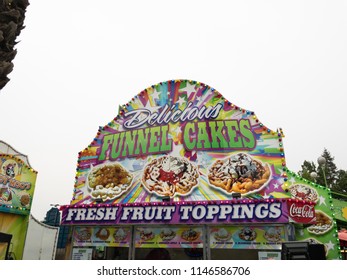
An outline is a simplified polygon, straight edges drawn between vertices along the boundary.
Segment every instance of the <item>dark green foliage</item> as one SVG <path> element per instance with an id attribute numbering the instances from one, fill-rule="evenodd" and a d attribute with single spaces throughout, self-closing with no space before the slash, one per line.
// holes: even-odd
<path id="1" fill-rule="evenodd" d="M 314 182 L 320 185 L 329 187 L 332 191 L 342 193 L 347 193 L 347 172 L 344 170 L 338 170 L 334 162 L 334 158 L 326 148 L 324 148 L 324 152 L 320 155 L 326 159 L 326 163 L 319 165 L 320 164 L 315 165 L 314 162 L 307 161 L 305 160 L 301 167 L 301 170 L 298 172 L 300 176 L 304 178 Z M 317 178 L 311 177 L 313 171 L 317 174 Z"/>
<path id="2" fill-rule="evenodd" d="M 347 194 L 347 172 L 344 170 L 339 170 L 338 173 L 338 178 L 336 184 L 333 186 L 332 190 L 336 192 L 343 193 Z"/>
<path id="3" fill-rule="evenodd" d="M 26 9 L 29 4 L 28 0 L 0 0 L 0 90 L 7 84 L 9 80 L 8 75 L 12 72 L 13 68 L 13 60 L 18 52 L 14 48 L 17 43 L 16 40 L 24 26 L 24 21 Z"/>
<path id="4" fill-rule="evenodd" d="M 305 160 L 301 167 L 302 169 L 303 170 L 299 171 L 299 175 L 305 179 L 312 181 L 316 180 L 311 176 L 312 171 L 313 172 L 316 172 L 316 167 L 314 163 Z"/>

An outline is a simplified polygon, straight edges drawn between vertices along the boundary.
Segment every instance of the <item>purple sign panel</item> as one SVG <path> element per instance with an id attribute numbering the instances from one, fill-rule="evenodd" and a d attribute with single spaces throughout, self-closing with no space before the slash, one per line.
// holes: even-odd
<path id="1" fill-rule="evenodd" d="M 269 223 L 287 223 L 289 219 L 286 200 L 233 200 L 229 201 L 203 201 L 187 203 L 155 203 L 107 205 L 92 205 L 72 206 L 63 208 L 63 213 L 62 224 L 140 224 L 161 224 L 165 223 L 172 224 L 183 224 L 192 223 L 196 224 L 203 223 Z"/>

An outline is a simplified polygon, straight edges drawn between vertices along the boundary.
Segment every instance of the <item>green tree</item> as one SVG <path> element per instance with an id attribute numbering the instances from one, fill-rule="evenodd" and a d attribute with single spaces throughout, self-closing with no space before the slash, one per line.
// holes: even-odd
<path id="1" fill-rule="evenodd" d="M 333 186 L 332 190 L 338 192 L 347 194 L 347 171 L 343 170 L 339 170 L 338 172 L 338 176 L 336 184 Z"/>
<path id="2" fill-rule="evenodd" d="M 24 26 L 24 21 L 25 17 L 26 9 L 29 4 L 28 0 L 0 0 L 0 90 L 6 85 L 9 80 L 8 76 L 12 71 L 14 66 L 12 61 L 15 57 L 17 53 L 15 46 L 18 42 L 16 40 Z"/>
<path id="3" fill-rule="evenodd" d="M 311 176 L 312 172 L 318 173 L 317 172 L 316 167 L 314 163 L 305 160 L 303 164 L 301 166 L 302 169 L 298 172 L 301 177 L 303 177 L 303 178 L 314 182 L 315 180 L 316 179 Z"/>
<path id="4" fill-rule="evenodd" d="M 333 192 L 347 193 L 347 171 L 343 170 L 338 170 L 334 162 L 334 158 L 328 150 L 325 147 L 321 157 L 325 157 L 325 164 L 315 165 L 314 162 L 307 161 L 305 160 L 301 167 L 301 170 L 298 172 L 300 176 L 306 179 L 314 182 L 320 185 L 329 187 Z M 313 171 L 318 176 L 312 177 Z"/>
<path id="5" fill-rule="evenodd" d="M 326 159 L 326 163 L 319 166 L 317 170 L 318 175 L 317 179 L 317 183 L 324 186 L 331 188 L 333 188 L 336 184 L 338 177 L 338 170 L 334 162 L 334 158 L 326 148 L 324 148 L 324 150 L 321 156 Z M 326 183 L 324 177 L 324 175 L 326 179 Z"/>

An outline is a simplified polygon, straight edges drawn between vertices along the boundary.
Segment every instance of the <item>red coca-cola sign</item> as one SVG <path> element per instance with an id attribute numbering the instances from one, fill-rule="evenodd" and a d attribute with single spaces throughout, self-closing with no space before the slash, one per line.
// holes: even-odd
<path id="1" fill-rule="evenodd" d="M 314 204 L 299 200 L 288 200 L 287 203 L 290 222 L 292 222 L 304 224 L 314 224 L 316 221 L 316 217 L 315 213 Z"/>

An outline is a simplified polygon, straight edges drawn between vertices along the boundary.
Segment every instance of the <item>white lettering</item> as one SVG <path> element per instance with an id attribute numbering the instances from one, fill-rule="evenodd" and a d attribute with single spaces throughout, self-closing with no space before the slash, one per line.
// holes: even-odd
<path id="1" fill-rule="evenodd" d="M 96 213 L 96 216 L 95 220 L 103 220 L 105 211 L 105 208 L 99 208 Z"/>
<path id="2" fill-rule="evenodd" d="M 314 206 L 310 205 L 306 205 L 300 206 L 293 204 L 290 206 L 289 213 L 290 211 L 290 216 L 295 217 L 309 218 L 313 218 L 314 216 L 314 212 L 313 210 Z"/>
<path id="3" fill-rule="evenodd" d="M 282 213 L 281 202 L 273 203 L 251 203 L 229 204 L 210 205 L 206 204 L 186 205 L 180 205 L 176 213 L 176 206 L 149 206 L 145 207 L 141 206 L 123 206 L 121 214 L 119 219 L 118 215 L 118 207 L 85 207 L 74 209 L 68 209 L 65 222 L 76 221 L 117 221 L 115 220 L 124 221 L 171 221 L 179 215 L 180 221 L 197 220 L 204 220 L 208 221 L 215 220 L 231 220 L 274 219 L 281 217 Z M 314 205 L 303 205 L 291 204 L 288 210 L 291 217 L 314 218 Z"/>
<path id="4" fill-rule="evenodd" d="M 261 203 L 259 204 L 255 207 L 255 214 L 256 218 L 261 219 L 263 219 L 267 217 L 268 215 L 268 204 Z"/>
<path id="5" fill-rule="evenodd" d="M 273 219 L 278 218 L 280 217 L 282 213 L 281 208 L 281 203 L 272 203 L 274 204 L 270 204 L 270 210 L 269 208 L 270 213 L 269 214 L 269 218 Z"/>
<path id="6" fill-rule="evenodd" d="M 85 220 L 94 220 L 95 218 L 95 213 L 97 209 L 95 208 L 89 208 L 87 212 L 87 214 Z"/>
<path id="7" fill-rule="evenodd" d="M 137 109 L 139 110 L 134 110 L 126 113 L 125 116 L 134 115 L 131 119 L 127 120 L 124 124 L 124 127 L 131 128 L 139 127 L 143 125 L 147 120 L 148 115 L 150 115 L 151 112 L 149 110 L 145 109 Z M 143 114 L 147 117 L 140 119 L 140 115 Z"/>
<path id="8" fill-rule="evenodd" d="M 106 212 L 104 216 L 104 220 L 116 220 L 116 213 L 117 215 L 118 208 L 106 208 Z"/>
<path id="9" fill-rule="evenodd" d="M 231 205 L 220 205 L 220 214 L 218 218 L 222 220 L 223 220 L 227 219 L 227 215 L 231 214 L 231 213 L 233 209 Z"/>
<path id="10" fill-rule="evenodd" d="M 165 105 L 161 112 L 158 115 L 158 112 L 152 112 L 147 109 L 139 109 L 130 111 L 125 113 L 123 117 L 128 118 L 123 124 L 124 128 L 130 129 L 140 127 L 146 123 L 150 125 L 160 124 L 164 123 L 167 124 L 171 122 L 175 123 L 180 121 L 183 122 L 187 120 L 192 120 L 196 118 L 200 120 L 205 119 L 216 118 L 219 114 L 222 108 L 223 108 L 223 104 L 219 103 L 211 108 L 211 106 L 207 108 L 204 105 L 200 108 L 193 106 L 193 102 L 189 102 L 186 107 L 183 111 L 173 106 L 170 109 L 168 105 Z"/>
<path id="11" fill-rule="evenodd" d="M 253 204 L 243 204 L 241 208 L 240 214 L 239 218 L 241 219 L 245 219 L 245 218 L 249 219 L 253 218 L 254 209 L 255 205 Z"/>
<path id="12" fill-rule="evenodd" d="M 147 207 L 143 210 L 145 210 L 144 219 L 147 220 L 153 220 L 155 216 L 156 212 L 155 209 L 156 211 L 156 207 Z"/>
<path id="13" fill-rule="evenodd" d="M 196 220 L 200 220 L 204 218 L 206 214 L 206 209 L 205 207 L 201 205 L 198 205 L 194 207 L 192 213 L 192 218 Z"/>
<path id="14" fill-rule="evenodd" d="M 132 218 L 131 216 L 131 220 L 135 220 L 135 221 L 139 220 L 143 220 L 143 207 L 135 207 L 133 213 Z"/>
<path id="15" fill-rule="evenodd" d="M 121 220 L 128 220 L 130 213 L 133 212 L 133 207 L 123 207 L 123 211 L 122 215 Z"/>
<path id="16" fill-rule="evenodd" d="M 85 219 L 85 215 L 87 210 L 82 208 L 81 208 L 77 210 L 77 212 L 75 220 L 83 220 Z"/>
<path id="17" fill-rule="evenodd" d="M 239 211 L 241 207 L 241 205 L 237 204 L 235 205 L 233 205 L 233 210 L 232 219 L 238 219 L 240 218 L 239 213 Z"/>
<path id="18" fill-rule="evenodd" d="M 68 214 L 66 220 L 67 221 L 71 221 L 72 219 L 75 215 L 77 211 L 76 209 L 70 209 L 72 208 L 68 209 Z"/>
<path id="19" fill-rule="evenodd" d="M 219 211 L 219 207 L 216 205 L 207 205 L 207 214 L 205 219 L 207 220 L 211 220 L 214 219 L 215 213 L 216 215 Z"/>
<path id="20" fill-rule="evenodd" d="M 181 206 L 180 209 L 180 213 L 184 212 L 183 213 L 181 216 L 181 220 L 188 220 L 190 216 L 189 213 L 191 213 L 193 207 L 191 206 Z"/>
<path id="21" fill-rule="evenodd" d="M 163 211 L 163 207 L 158 207 L 158 209 L 156 210 L 158 210 L 156 215 L 155 218 L 157 220 L 162 220 Z"/>
<path id="22" fill-rule="evenodd" d="M 164 213 L 165 212 L 166 212 L 164 218 L 163 216 L 163 220 L 171 220 L 172 218 L 172 214 L 175 210 L 175 206 L 168 206 L 170 207 L 166 207 L 164 208 L 163 206 Z"/>

